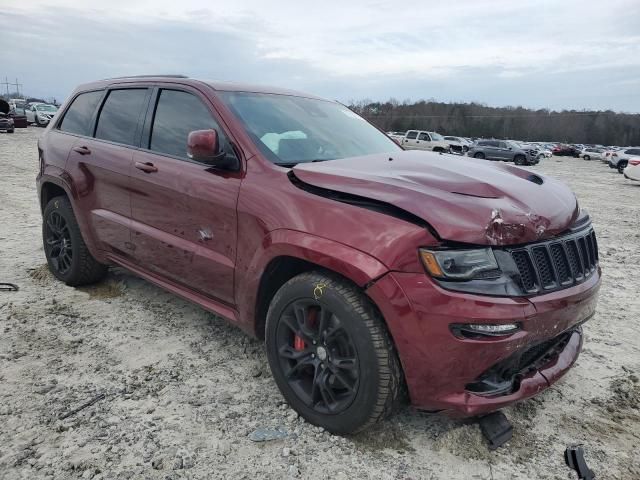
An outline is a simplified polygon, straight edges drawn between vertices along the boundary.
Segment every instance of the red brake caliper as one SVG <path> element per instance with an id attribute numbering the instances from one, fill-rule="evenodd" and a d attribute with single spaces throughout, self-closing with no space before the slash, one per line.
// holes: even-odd
<path id="1" fill-rule="evenodd" d="M 305 343 L 303 339 L 298 335 L 294 335 L 294 350 L 301 351 L 305 349 Z M 308 315 L 308 321 L 309 327 L 314 327 L 316 322 L 317 309 L 311 308 Z"/>

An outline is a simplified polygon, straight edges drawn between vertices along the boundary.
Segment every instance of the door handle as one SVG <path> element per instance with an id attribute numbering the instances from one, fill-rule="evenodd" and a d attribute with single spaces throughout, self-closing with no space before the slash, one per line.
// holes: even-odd
<path id="1" fill-rule="evenodd" d="M 78 153 L 82 155 L 86 155 L 91 153 L 91 151 L 88 147 L 84 146 L 76 146 L 78 147 L 73 147 L 73 151 Z"/>
<path id="2" fill-rule="evenodd" d="M 158 168 L 154 166 L 151 162 L 147 162 L 145 163 L 136 161 L 135 164 L 135 168 L 141 170 L 146 173 L 150 173 L 157 172 Z"/>

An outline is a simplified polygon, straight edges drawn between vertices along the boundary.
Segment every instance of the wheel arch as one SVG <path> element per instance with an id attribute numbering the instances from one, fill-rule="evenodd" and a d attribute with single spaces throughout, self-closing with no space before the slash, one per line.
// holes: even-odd
<path id="1" fill-rule="evenodd" d="M 387 272 L 388 268 L 378 260 L 363 252 L 335 241 L 296 231 L 278 230 L 270 233 L 262 244 L 265 248 L 255 254 L 247 275 L 243 278 L 238 278 L 237 298 L 244 298 L 245 302 L 237 302 L 241 320 L 256 337 L 263 339 L 266 320 L 266 314 L 272 298 L 282 285 L 295 276 L 308 271 L 324 271 L 341 277 L 365 291 L 366 287 Z"/>
<path id="2" fill-rule="evenodd" d="M 45 180 L 41 185 L 40 192 L 40 204 L 41 212 L 43 212 L 46 206 L 50 200 L 58 196 L 66 196 L 72 202 L 72 198 L 68 191 L 60 185 L 49 180 Z"/>

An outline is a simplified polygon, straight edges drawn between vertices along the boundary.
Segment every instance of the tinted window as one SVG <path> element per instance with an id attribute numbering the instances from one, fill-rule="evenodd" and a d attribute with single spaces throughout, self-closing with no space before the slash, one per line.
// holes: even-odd
<path id="1" fill-rule="evenodd" d="M 101 139 L 129 145 L 134 145 L 137 125 L 147 92 L 147 89 L 124 89 L 110 91 L 102 108 L 98 119 L 95 137 Z"/>
<path id="2" fill-rule="evenodd" d="M 418 132 L 414 131 L 410 131 L 412 132 L 408 132 L 406 136 L 407 139 L 416 139 L 418 134 Z"/>
<path id="3" fill-rule="evenodd" d="M 419 136 L 419 140 L 428 141 L 430 141 L 430 138 L 428 134 L 424 133 L 420 133 Z"/>
<path id="4" fill-rule="evenodd" d="M 217 129 L 220 144 L 228 154 L 231 150 L 228 146 L 223 133 L 207 108 L 199 99 L 190 93 L 172 90 L 162 90 L 156 108 L 152 128 L 149 148 L 154 151 L 180 157 L 187 159 L 187 138 L 189 133 L 196 130 Z"/>
<path id="5" fill-rule="evenodd" d="M 75 99 L 67 111 L 60 125 L 60 130 L 81 135 L 90 135 L 91 131 L 91 121 L 95 110 L 102 95 L 102 91 L 82 93 Z"/>
<path id="6" fill-rule="evenodd" d="M 478 141 L 477 144 L 479 146 L 487 146 L 488 144 L 488 142 L 486 141 Z"/>
<path id="7" fill-rule="evenodd" d="M 633 155 L 637 155 L 640 154 L 640 149 L 630 149 L 626 151 L 625 154 Z"/>

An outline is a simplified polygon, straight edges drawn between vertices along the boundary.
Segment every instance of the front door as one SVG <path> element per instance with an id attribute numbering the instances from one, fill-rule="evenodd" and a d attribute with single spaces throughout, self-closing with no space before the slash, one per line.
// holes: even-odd
<path id="1" fill-rule="evenodd" d="M 418 137 L 417 144 L 417 148 L 423 150 L 432 150 L 431 138 L 429 134 L 425 132 L 420 132 Z"/>
<path id="2" fill-rule="evenodd" d="M 234 154 L 225 133 L 221 128 L 208 101 L 197 92 L 186 88 L 182 90 L 158 88 L 148 111 L 142 148 L 134 153 L 132 175 L 132 240 L 135 250 L 135 260 L 143 268 L 171 281 L 232 305 L 234 301 L 234 272 L 236 257 L 237 226 L 236 211 L 241 173 L 215 170 L 209 165 L 191 161 L 187 156 L 187 138 L 190 131 L 216 128 L 221 144 L 229 156 Z"/>

